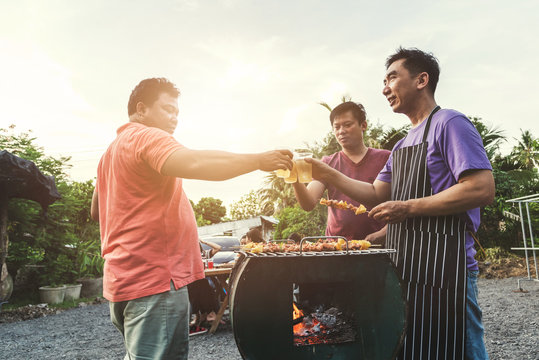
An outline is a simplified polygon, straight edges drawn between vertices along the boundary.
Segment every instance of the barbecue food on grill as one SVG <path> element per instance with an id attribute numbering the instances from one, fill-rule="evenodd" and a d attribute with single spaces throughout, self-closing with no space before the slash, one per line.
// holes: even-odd
<path id="1" fill-rule="evenodd" d="M 365 206 L 361 204 L 357 207 L 351 204 L 349 204 L 345 201 L 329 200 L 330 199 L 321 198 L 320 200 L 320 204 L 325 205 L 329 207 L 333 207 L 338 209 L 355 211 L 353 212 L 357 215 L 367 212 L 365 211 L 367 211 Z"/>
<path id="2" fill-rule="evenodd" d="M 241 249 L 252 253 L 292 252 L 300 252 L 300 244 L 294 243 L 272 242 L 267 243 L 250 243 L 242 246 Z M 304 241 L 301 250 L 305 252 L 341 251 L 346 251 L 346 240 L 338 238 L 340 239 L 320 239 L 316 242 Z M 369 241 L 363 240 L 350 240 L 348 243 L 348 250 L 366 250 L 370 248 L 371 244 Z"/>

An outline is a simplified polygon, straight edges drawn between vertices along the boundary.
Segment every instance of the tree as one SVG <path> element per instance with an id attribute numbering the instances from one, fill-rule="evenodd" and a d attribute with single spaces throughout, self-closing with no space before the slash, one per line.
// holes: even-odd
<path id="1" fill-rule="evenodd" d="M 287 239 L 291 233 L 297 232 L 301 237 L 312 236 L 323 236 L 325 232 L 327 217 L 327 210 L 320 205 L 310 212 L 305 211 L 297 205 L 292 207 L 288 207 L 284 209 L 276 216 L 279 222 L 274 233 L 274 239 Z"/>
<path id="2" fill-rule="evenodd" d="M 69 163 L 71 157 L 62 157 L 56 158 L 46 155 L 43 148 L 35 144 L 36 138 L 32 136 L 31 131 L 19 133 L 15 133 L 16 125 L 10 125 L 8 129 L 0 128 L 0 149 L 8 151 L 15 155 L 27 160 L 33 161 L 43 174 L 54 176 L 56 182 L 65 181 L 68 177 L 66 172 L 71 166 Z"/>
<path id="3" fill-rule="evenodd" d="M 524 131 L 520 129 L 521 133 L 521 137 L 519 141 L 517 138 L 518 143 L 513 149 L 510 156 L 518 165 L 519 163 L 519 168 L 531 170 L 532 169 L 539 164 L 539 140 L 533 136 L 529 130 Z"/>
<path id="4" fill-rule="evenodd" d="M 199 216 L 200 216 L 211 224 L 220 223 L 225 215 L 226 213 L 226 208 L 222 204 L 222 200 L 211 197 L 203 197 L 199 201 L 193 208 L 198 221 Z"/>
<path id="5" fill-rule="evenodd" d="M 506 141 L 506 137 L 503 135 L 503 131 L 495 127 L 490 127 L 485 124 L 480 117 L 468 117 L 479 133 L 482 139 L 484 148 L 485 148 L 488 158 L 492 162 L 495 157 L 499 153 L 499 149 L 500 143 Z"/>
<path id="6" fill-rule="evenodd" d="M 10 273 L 15 274 L 20 267 L 29 264 L 45 265 L 45 269 L 39 279 L 40 284 L 63 283 L 72 283 L 79 273 L 78 248 L 81 242 L 93 241 L 100 244 L 98 224 L 90 220 L 90 203 L 94 187 L 92 181 L 82 182 L 70 182 L 65 170 L 69 168 L 69 157 L 54 158 L 45 154 L 44 150 L 35 143 L 36 138 L 32 137 L 30 132 L 15 134 L 15 126 L 11 125 L 8 129 L 0 129 L 0 148 L 7 150 L 20 157 L 34 162 L 41 172 L 55 177 L 57 188 L 62 198 L 49 206 L 47 217 L 43 216 L 40 205 L 32 201 L 21 199 L 11 199 L 8 205 L 9 222 L 8 227 L 8 232 L 11 242 L 7 262 Z"/>
<path id="7" fill-rule="evenodd" d="M 230 215 L 233 220 L 239 220 L 251 218 L 261 215 L 268 215 L 268 216 L 273 214 L 273 210 L 270 212 L 263 212 L 262 208 L 262 204 L 257 192 L 252 190 L 247 194 L 242 196 L 238 201 L 233 203 L 230 208 Z"/>
<path id="8" fill-rule="evenodd" d="M 275 215 L 285 208 L 294 205 L 296 201 L 293 188 L 290 184 L 285 183 L 283 179 L 276 176 L 274 172 L 272 172 L 265 176 L 265 186 L 256 192 L 259 197 L 261 204 L 262 213 Z"/>

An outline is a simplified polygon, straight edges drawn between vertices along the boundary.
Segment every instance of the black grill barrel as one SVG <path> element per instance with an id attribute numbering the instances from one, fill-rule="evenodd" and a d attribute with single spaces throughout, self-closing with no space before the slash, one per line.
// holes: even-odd
<path id="1" fill-rule="evenodd" d="M 245 258 L 236 268 L 231 291 L 231 316 L 235 339 L 239 350 L 244 359 L 368 359 L 391 359 L 395 357 L 404 335 L 406 308 L 402 287 L 394 266 L 387 255 L 395 250 L 387 249 L 342 252 L 265 253 L 255 254 L 243 252 Z M 354 314 L 356 337 L 355 341 L 333 344 L 321 344 L 302 346 L 294 346 L 293 340 L 292 295 L 293 284 L 331 285 L 333 301 L 343 310 Z"/>

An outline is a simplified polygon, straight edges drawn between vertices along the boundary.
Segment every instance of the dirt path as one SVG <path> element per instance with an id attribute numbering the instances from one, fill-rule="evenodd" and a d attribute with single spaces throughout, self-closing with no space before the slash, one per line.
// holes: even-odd
<path id="1" fill-rule="evenodd" d="M 122 359 L 124 355 L 122 339 L 119 333 L 110 322 L 108 304 L 104 303 L 65 311 L 58 314 L 25 321 L 0 324 L 0 358 L 16 360 L 42 359 Z M 538 360 L 539 318 L 539 283 L 524 282 L 523 287 L 529 291 L 525 293 L 512 292 L 517 288 L 517 278 L 505 279 L 479 279 L 480 303 L 483 309 L 487 349 L 492 360 L 512 359 L 525 360 Z M 209 359 L 236 360 L 242 359 L 235 344 L 232 328 L 228 324 L 220 327 L 215 335 L 200 335 L 191 338 L 189 360 L 205 360 Z"/>

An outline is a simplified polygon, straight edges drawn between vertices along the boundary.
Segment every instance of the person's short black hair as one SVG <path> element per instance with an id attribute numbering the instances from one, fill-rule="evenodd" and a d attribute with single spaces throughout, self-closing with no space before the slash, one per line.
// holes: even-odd
<path id="1" fill-rule="evenodd" d="M 302 238 L 298 233 L 294 232 L 287 237 L 289 238 L 287 239 L 292 240 L 297 243 L 300 243 Z"/>
<path id="2" fill-rule="evenodd" d="M 333 126 L 334 118 L 340 116 L 350 111 L 355 119 L 357 120 L 359 124 L 366 120 L 366 113 L 364 108 L 362 104 L 353 102 L 352 101 L 348 101 L 340 104 L 333 109 L 330 114 L 330 121 Z"/>
<path id="3" fill-rule="evenodd" d="M 266 241 L 263 239 L 261 231 L 257 228 L 253 228 L 247 232 L 247 236 L 252 242 L 257 243 L 262 243 Z"/>
<path id="4" fill-rule="evenodd" d="M 177 98 L 180 93 L 179 91 L 172 82 L 165 78 L 149 78 L 141 81 L 132 91 L 128 102 L 128 115 L 130 116 L 136 112 L 136 106 L 138 102 L 142 102 L 147 106 L 152 106 L 154 102 L 158 99 L 161 93 L 165 92 L 172 96 Z"/>
<path id="5" fill-rule="evenodd" d="M 401 59 L 405 59 L 403 65 L 410 73 L 413 77 L 422 72 L 426 72 L 429 76 L 428 86 L 434 95 L 439 78 L 440 70 L 439 64 L 437 58 L 431 53 L 427 53 L 415 48 L 407 48 L 399 47 L 395 53 L 387 58 L 385 65 L 387 70 L 392 63 Z"/>

